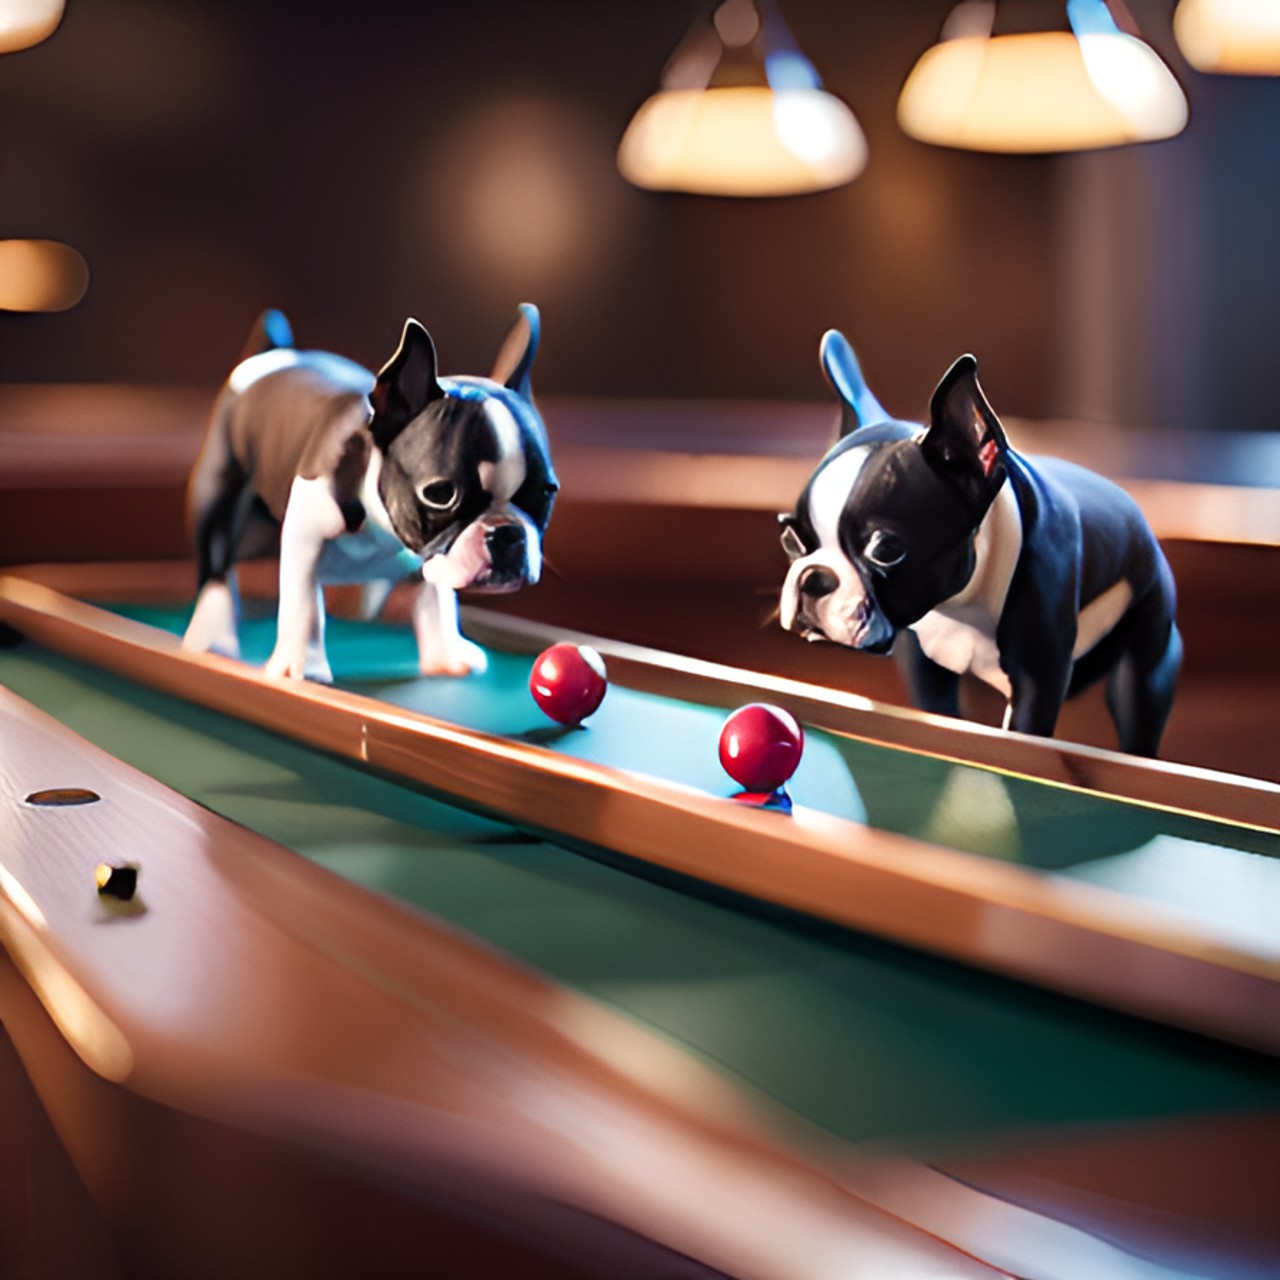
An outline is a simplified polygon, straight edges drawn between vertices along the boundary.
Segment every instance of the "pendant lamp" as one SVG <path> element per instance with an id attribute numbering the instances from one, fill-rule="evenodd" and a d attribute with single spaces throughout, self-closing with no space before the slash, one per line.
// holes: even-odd
<path id="1" fill-rule="evenodd" d="M 1029 153 L 1076 151 L 1168 138 L 1183 130 L 1188 115 L 1185 97 L 1165 63 L 1134 33 L 1122 31 L 1104 0 L 1067 0 L 1065 27 L 996 34 L 997 6 L 989 0 L 965 0 L 950 14 L 939 43 L 925 52 L 906 79 L 898 105 L 898 121 L 906 133 L 920 140 L 938 145 L 994 152 Z"/>
<path id="2" fill-rule="evenodd" d="M 25 312 L 53 312 L 65 310 L 77 304 L 85 294 L 89 281 L 88 267 L 82 255 L 72 247 L 57 241 L 30 239 L 2 239 L 0 243 L 0 311 Z"/>
<path id="3" fill-rule="evenodd" d="M 854 115 L 841 100 L 824 91 L 813 67 L 798 49 L 773 5 L 749 0 L 723 0 L 708 20 L 699 21 L 674 53 L 665 70 L 659 91 L 642 104 L 623 136 L 618 153 L 618 168 L 631 183 L 644 188 L 727 196 L 778 196 L 828 189 L 851 181 L 866 164 L 866 142 Z"/>
<path id="4" fill-rule="evenodd" d="M 1173 19 L 1174 32 L 1180 49 L 1191 65 L 1201 71 L 1218 74 L 1257 75 L 1280 75 L 1280 0 L 1180 0 Z"/>
<path id="5" fill-rule="evenodd" d="M 0 53 L 13 52 L 34 46 L 49 37 L 59 25 L 64 11 L 64 0 L 0 0 Z"/>

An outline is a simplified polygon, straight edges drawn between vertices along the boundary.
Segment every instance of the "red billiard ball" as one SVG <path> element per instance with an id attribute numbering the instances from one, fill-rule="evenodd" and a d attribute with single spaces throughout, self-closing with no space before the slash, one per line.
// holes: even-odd
<path id="1" fill-rule="evenodd" d="M 559 642 L 541 653 L 533 665 L 530 677 L 530 691 L 540 709 L 554 721 L 566 725 L 578 724 L 600 706 L 608 687 L 605 666 L 600 654 L 590 646 Z"/>
<path id="2" fill-rule="evenodd" d="M 802 728 L 793 716 L 783 709 L 769 704 L 753 703 L 736 710 L 725 721 L 719 740 L 719 759 L 725 771 L 749 793 L 772 793 L 782 787 L 795 771 L 803 753 L 804 737 Z"/>

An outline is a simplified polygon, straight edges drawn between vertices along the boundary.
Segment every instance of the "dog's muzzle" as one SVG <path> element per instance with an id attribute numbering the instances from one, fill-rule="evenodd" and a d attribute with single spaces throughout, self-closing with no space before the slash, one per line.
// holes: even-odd
<path id="1" fill-rule="evenodd" d="M 515 507 L 507 507 L 488 513 L 462 531 L 446 552 L 432 556 L 424 562 L 422 572 L 425 580 L 457 590 L 504 592 L 535 584 L 539 580 L 542 562 L 540 537 L 532 522 Z"/>
<path id="2" fill-rule="evenodd" d="M 843 558 L 821 551 L 793 562 L 783 587 L 780 605 L 780 619 L 783 627 L 811 641 L 829 640 L 849 647 L 882 651 L 892 643 L 893 629 L 879 611 L 855 567 Z"/>
<path id="3" fill-rule="evenodd" d="M 540 577 L 541 553 L 539 536 L 531 523 L 519 513 L 512 512 L 485 524 L 485 548 L 489 568 L 471 585 L 473 589 L 497 592 L 513 590 L 536 583 Z"/>

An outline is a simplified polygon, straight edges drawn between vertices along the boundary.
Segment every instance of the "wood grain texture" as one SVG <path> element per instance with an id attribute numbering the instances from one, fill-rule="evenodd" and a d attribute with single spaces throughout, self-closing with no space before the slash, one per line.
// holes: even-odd
<path id="1" fill-rule="evenodd" d="M 324 1158 L 387 1167 L 438 1192 L 443 1186 L 501 1230 L 507 1195 L 552 1217 L 565 1204 L 724 1271 L 747 1275 L 821 1274 L 839 1259 L 884 1267 L 884 1274 L 992 1275 L 994 1270 L 873 1206 L 833 1179 L 764 1103 L 739 1093 L 693 1059 L 590 1001 L 573 995 L 443 927 L 350 885 L 187 801 L 93 747 L 11 694 L 0 691 L 0 807 L 5 833 L 0 892 L 0 939 L 71 1048 L 98 1077 L 175 1111 L 303 1145 Z M 121 916 L 96 898 L 92 868 L 104 848 L 128 848 L 143 869 L 137 908 Z M 23 796 L 40 782 L 71 775 L 103 794 L 100 805 L 51 812 L 24 805 Z"/>

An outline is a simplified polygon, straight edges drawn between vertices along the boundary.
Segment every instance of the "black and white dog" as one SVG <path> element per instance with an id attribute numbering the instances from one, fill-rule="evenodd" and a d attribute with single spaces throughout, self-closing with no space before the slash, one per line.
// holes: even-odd
<path id="1" fill-rule="evenodd" d="M 967 354 L 956 361 L 934 392 L 928 427 L 889 418 L 868 388 L 845 336 L 830 330 L 821 343 L 821 364 L 842 405 L 842 436 L 813 472 L 792 514 L 782 516 L 784 547 L 791 561 L 779 609 L 783 626 L 813 640 L 827 639 L 858 649 L 884 654 L 905 628 L 913 638 L 904 647 L 912 698 L 924 710 L 958 716 L 960 676 L 970 672 L 1008 697 L 1006 728 L 1051 736 L 1064 699 L 1103 676 L 1122 750 L 1154 756 L 1171 706 L 1182 646 L 1174 621 L 1175 588 L 1166 560 L 1136 504 L 1118 487 L 1080 466 L 1056 459 L 1031 459 L 1014 451 L 978 382 L 976 360 Z"/>
<path id="2" fill-rule="evenodd" d="M 234 569 L 237 557 L 262 550 L 278 526 L 280 545 L 278 634 L 267 674 L 331 680 L 325 649 L 322 582 L 366 582 L 366 609 L 375 612 L 396 580 L 421 573 L 413 614 L 421 670 L 428 674 L 463 674 L 484 668 L 484 653 L 458 632 L 456 590 L 510 590 L 538 581 L 542 564 L 541 546 L 558 488 L 542 420 L 531 398 L 530 375 L 541 323 L 536 307 L 525 303 L 489 377 L 439 377 L 433 340 L 417 320 L 406 320 L 399 348 L 377 376 L 339 355 L 294 349 L 288 324 L 279 312 L 265 312 L 216 403 L 202 449 L 188 483 L 188 513 L 198 558 L 199 594 L 183 643 L 187 648 L 238 655 Z"/>

